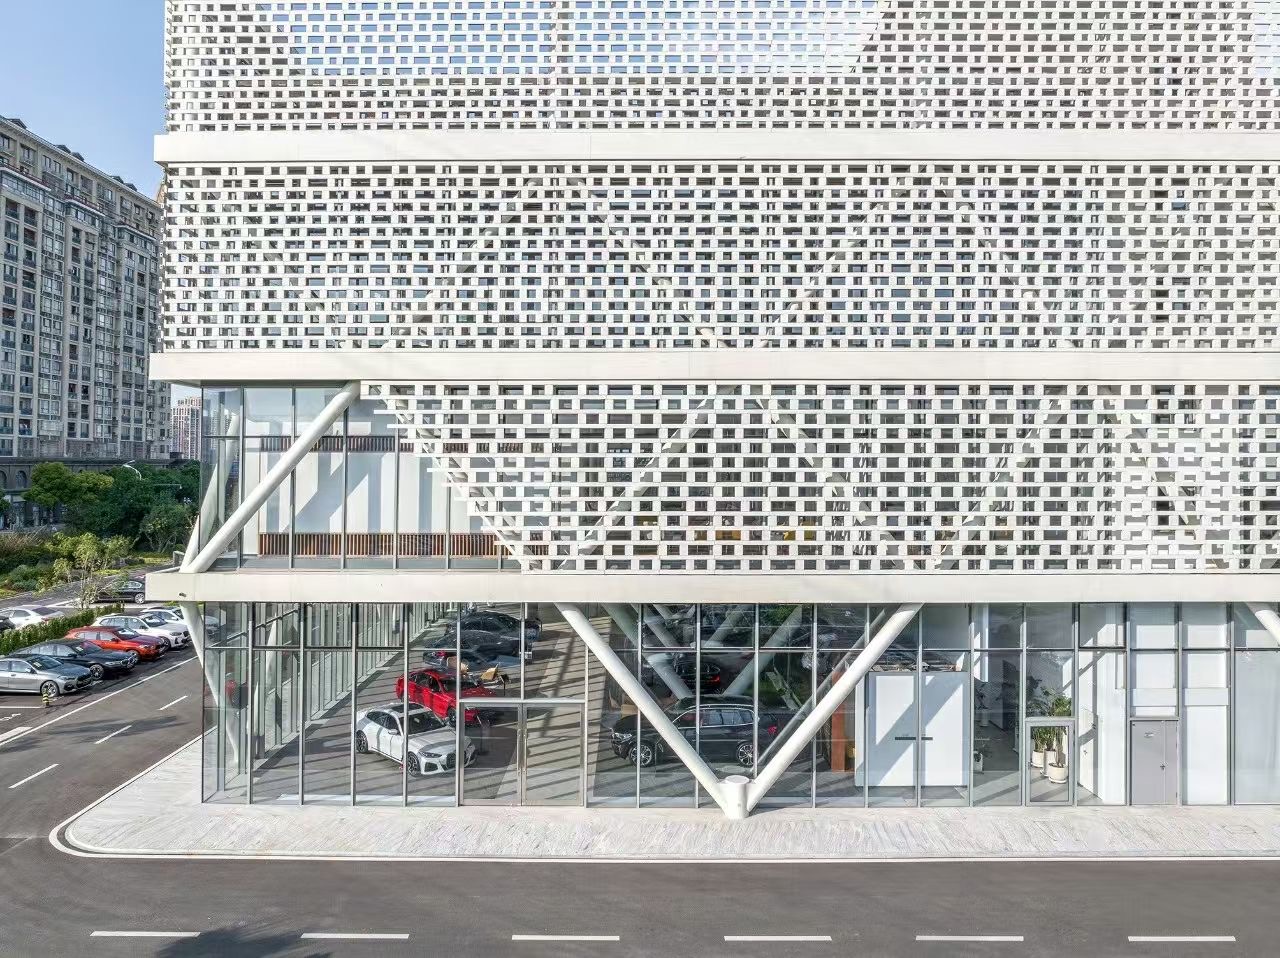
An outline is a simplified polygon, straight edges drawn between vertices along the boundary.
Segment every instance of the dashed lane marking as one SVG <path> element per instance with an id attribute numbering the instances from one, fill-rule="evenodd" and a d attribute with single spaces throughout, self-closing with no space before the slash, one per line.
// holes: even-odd
<path id="1" fill-rule="evenodd" d="M 59 763 L 53 763 L 45 768 L 14 783 L 7 787 L 11 790 L 19 787 L 48 772 L 57 767 Z"/>
<path id="2" fill-rule="evenodd" d="M 122 727 L 97 740 L 92 744 L 96 745 L 100 745 L 112 738 L 126 731 L 132 727 L 131 724 Z"/>

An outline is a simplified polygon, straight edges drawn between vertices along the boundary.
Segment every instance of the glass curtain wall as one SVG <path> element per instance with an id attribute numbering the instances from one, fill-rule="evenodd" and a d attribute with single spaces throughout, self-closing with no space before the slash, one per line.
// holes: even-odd
<path id="1" fill-rule="evenodd" d="M 837 706 L 766 797 L 766 804 L 829 807 L 1055 803 L 1122 805 L 1134 795 L 1190 804 L 1280 803 L 1280 645 L 1245 607 L 1225 604 L 927 605 Z M 218 620 L 206 648 L 202 795 L 211 802 L 453 805 L 457 802 L 626 806 L 709 806 L 693 777 L 552 604 L 226 604 L 209 607 Z M 755 775 L 842 677 L 894 608 L 871 605 L 584 605 L 580 608 L 617 657 L 718 775 Z M 1153 733 L 1176 763 L 1168 781 L 1141 791 Z M 1131 746 L 1134 733 L 1145 737 L 1141 754 Z"/>
<path id="2" fill-rule="evenodd" d="M 216 567 L 518 569 L 479 518 L 469 515 L 465 498 L 446 483 L 440 468 L 399 441 L 394 418 L 379 401 L 356 401 L 317 441 L 220 558 Z M 307 388 L 250 387 L 206 388 L 203 394 L 200 544 L 204 543 L 239 503 L 244 490 L 254 488 L 333 398 L 339 386 Z"/>

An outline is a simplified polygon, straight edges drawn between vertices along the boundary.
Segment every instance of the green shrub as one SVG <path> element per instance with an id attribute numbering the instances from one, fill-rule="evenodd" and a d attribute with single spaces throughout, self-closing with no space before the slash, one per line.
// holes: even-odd
<path id="1" fill-rule="evenodd" d="M 121 613 L 124 607 L 117 605 L 111 605 L 76 613 L 42 623 L 7 632 L 0 636 L 0 655 L 8 654 L 28 646 L 61 639 L 72 629 L 91 624 L 98 616 Z"/>

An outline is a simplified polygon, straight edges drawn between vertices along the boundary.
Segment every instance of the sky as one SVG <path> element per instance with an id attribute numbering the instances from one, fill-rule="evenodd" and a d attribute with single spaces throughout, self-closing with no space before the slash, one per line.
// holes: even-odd
<path id="1" fill-rule="evenodd" d="M 144 194 L 155 195 L 162 171 L 152 160 L 154 134 L 162 132 L 164 117 L 163 54 L 163 0 L 0 0 L 0 20 L 6 33 L 21 42 L 6 42 L 0 62 L 0 114 L 21 119 L 33 133 L 82 154 L 91 165 L 136 185 Z M 175 386 L 174 400 L 195 391 Z"/>

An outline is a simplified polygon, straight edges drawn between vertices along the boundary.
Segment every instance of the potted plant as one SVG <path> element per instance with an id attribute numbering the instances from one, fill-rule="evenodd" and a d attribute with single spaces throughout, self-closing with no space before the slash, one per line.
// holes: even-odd
<path id="1" fill-rule="evenodd" d="M 1045 730 L 1051 733 L 1050 755 L 1046 764 L 1045 772 L 1050 782 L 1057 784 L 1066 784 L 1068 775 L 1067 757 L 1065 747 L 1067 732 L 1063 727 L 1051 727 Z M 1072 699 L 1059 693 L 1052 700 L 1050 706 L 1050 714 L 1055 717 L 1068 718 L 1072 716 L 1073 706 Z"/>
<path id="2" fill-rule="evenodd" d="M 1033 729 L 1032 736 L 1033 751 L 1031 757 L 1032 766 L 1044 773 L 1046 762 L 1046 754 L 1053 746 L 1054 731 L 1051 727 L 1043 726 L 1038 726 Z"/>

